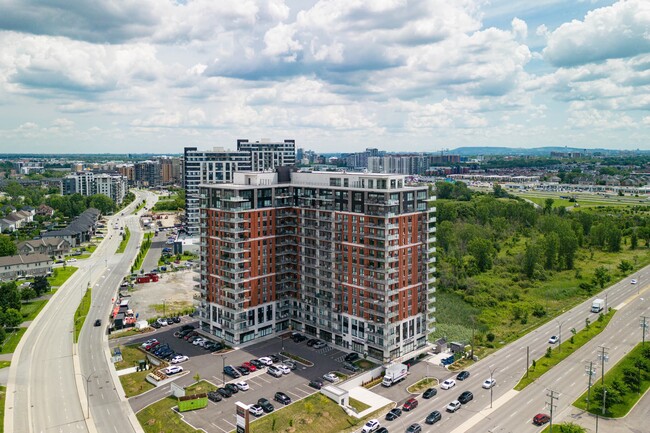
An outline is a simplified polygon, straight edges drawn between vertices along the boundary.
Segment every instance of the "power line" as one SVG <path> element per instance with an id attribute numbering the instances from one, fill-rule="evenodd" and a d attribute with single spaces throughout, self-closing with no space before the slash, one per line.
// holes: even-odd
<path id="1" fill-rule="evenodd" d="M 559 399 L 559 393 L 549 389 L 547 389 L 548 393 L 545 395 L 551 400 L 545 403 L 549 408 L 550 412 L 549 429 L 549 433 L 553 433 L 553 412 L 555 407 L 558 407 L 554 403 L 555 400 Z"/>

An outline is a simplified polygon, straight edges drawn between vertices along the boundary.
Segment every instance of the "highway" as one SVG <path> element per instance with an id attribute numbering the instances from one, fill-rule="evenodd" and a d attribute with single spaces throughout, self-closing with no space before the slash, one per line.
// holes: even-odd
<path id="1" fill-rule="evenodd" d="M 116 425 L 120 432 L 135 431 L 128 421 L 132 414 L 127 403 L 117 404 L 120 399 L 114 388 L 107 357 L 104 326 L 93 328 L 95 310 L 106 325 L 111 301 L 122 277 L 136 254 L 140 233 L 136 217 L 129 217 L 129 225 L 132 229 L 131 241 L 124 254 L 115 255 L 120 240 L 110 222 L 108 234 L 90 258 L 76 262 L 78 269 L 56 293 L 29 327 L 15 351 L 9 374 L 4 424 L 5 432 L 93 432 L 116 431 L 111 427 Z M 93 307 L 81 335 L 78 347 L 79 357 L 73 342 L 73 316 L 88 285 L 93 286 Z M 90 393 L 86 396 L 83 386 L 87 384 L 83 376 L 91 378 Z M 148 200 L 155 201 L 154 194 L 137 192 L 138 198 L 147 195 Z M 131 212 L 140 200 L 136 199 L 123 213 Z M 91 406 L 91 419 L 87 420 L 87 400 Z M 99 421 L 96 429 L 94 424 L 95 417 Z M 115 405 L 115 412 L 107 413 Z M 110 427 L 105 422 L 110 418 Z M 119 215 L 109 219 L 118 219 Z"/>
<path id="2" fill-rule="evenodd" d="M 450 390 L 438 389 L 438 395 L 429 400 L 419 399 L 419 407 L 392 422 L 379 420 L 392 431 L 402 431 L 412 423 L 420 423 L 423 433 L 443 432 L 460 433 L 470 432 L 513 433 L 537 432 L 543 429 L 532 424 L 532 417 L 539 412 L 549 413 L 545 406 L 547 389 L 559 392 L 559 399 L 555 400 L 554 419 L 558 422 L 580 416 L 577 410 L 571 410 L 571 404 L 587 389 L 588 379 L 585 373 L 585 361 L 594 361 L 597 373 L 592 379 L 594 384 L 600 379 L 601 369 L 597 355 L 599 344 L 608 347 L 609 360 L 605 365 L 606 371 L 643 338 L 638 320 L 642 314 L 650 315 L 650 265 L 608 288 L 605 292 L 592 297 L 556 318 L 469 367 L 470 377 L 463 381 L 456 381 L 457 385 Z M 559 323 L 562 323 L 562 341 L 568 340 L 571 335 L 570 328 L 583 329 L 587 316 L 592 323 L 597 320 L 598 314 L 589 312 L 593 299 L 604 296 L 607 292 L 608 306 L 619 310 L 604 331 L 521 392 L 512 390 L 526 372 L 526 348 L 530 350 L 530 360 L 538 360 L 545 355 L 550 335 L 559 335 Z M 475 398 L 455 413 L 446 413 L 445 407 L 467 389 L 473 393 Z M 442 420 L 433 425 L 426 425 L 424 419 L 433 409 L 442 412 Z M 492 409 L 490 409 L 490 390 L 482 389 L 482 384 L 492 374 L 497 384 L 492 390 Z M 455 373 L 449 372 L 439 380 L 456 377 Z M 629 284 L 632 278 L 638 279 L 639 284 Z"/>

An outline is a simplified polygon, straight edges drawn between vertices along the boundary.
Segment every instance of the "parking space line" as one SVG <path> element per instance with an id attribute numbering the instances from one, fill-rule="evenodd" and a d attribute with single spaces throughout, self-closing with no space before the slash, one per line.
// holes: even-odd
<path id="1" fill-rule="evenodd" d="M 212 425 L 220 430 L 225 433 L 227 433 L 227 430 L 225 430 L 220 427 L 216 424 L 215 423 L 211 423 L 211 425 Z"/>
<path id="2" fill-rule="evenodd" d="M 300 399 L 301 398 L 302 398 L 301 396 L 290 391 L 285 391 L 286 394 L 289 394 Z"/>
<path id="3" fill-rule="evenodd" d="M 234 427 L 236 427 L 235 424 L 232 423 L 228 421 L 224 418 L 223 417 L 222 421 Z"/>

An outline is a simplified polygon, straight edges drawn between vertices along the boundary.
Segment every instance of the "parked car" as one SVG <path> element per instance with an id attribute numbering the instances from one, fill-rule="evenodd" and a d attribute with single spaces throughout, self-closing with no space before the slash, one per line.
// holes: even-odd
<path id="1" fill-rule="evenodd" d="M 209 391 L 207 395 L 209 400 L 213 401 L 214 402 L 218 402 L 222 400 L 222 396 L 216 391 Z"/>
<path id="2" fill-rule="evenodd" d="M 257 360 L 260 362 L 264 365 L 269 366 L 273 364 L 273 360 L 271 358 L 267 357 L 262 357 Z"/>
<path id="3" fill-rule="evenodd" d="M 158 329 L 162 327 L 162 325 L 156 321 L 155 320 L 152 324 L 151 322 L 151 327 L 152 327 L 156 329 Z"/>
<path id="4" fill-rule="evenodd" d="M 282 392 L 276 392 L 273 399 L 285 405 L 287 405 L 291 403 L 291 398 L 286 394 Z"/>
<path id="5" fill-rule="evenodd" d="M 174 323 L 173 318 L 170 317 L 165 319 L 167 323 L 167 325 L 173 325 Z"/>
<path id="6" fill-rule="evenodd" d="M 235 394 L 239 392 L 239 390 L 238 386 L 232 383 L 226 383 L 228 384 L 224 385 L 224 388 L 228 389 L 232 394 Z"/>
<path id="7" fill-rule="evenodd" d="M 456 376 L 456 380 L 458 380 L 462 381 L 466 379 L 470 376 L 470 373 L 467 371 L 462 371 Z"/>
<path id="8" fill-rule="evenodd" d="M 249 407 L 249 412 L 253 415 L 257 417 L 263 415 L 264 411 L 262 407 L 260 405 L 254 404 Z"/>
<path id="9" fill-rule="evenodd" d="M 256 359 L 254 359 L 249 362 L 258 369 L 260 369 L 266 366 L 266 364 L 264 364 L 258 360 Z"/>
<path id="10" fill-rule="evenodd" d="M 428 399 L 431 398 L 437 394 L 437 389 L 435 388 L 428 388 L 422 395 L 424 399 Z"/>
<path id="11" fill-rule="evenodd" d="M 267 374 L 271 375 L 277 378 L 280 377 L 284 376 L 283 375 L 282 371 L 271 365 L 272 366 L 269 366 L 267 370 Z"/>
<path id="12" fill-rule="evenodd" d="M 461 408 L 461 404 L 460 401 L 456 400 L 454 400 L 447 405 L 446 410 L 449 412 L 453 413 L 457 411 L 457 410 Z"/>
<path id="13" fill-rule="evenodd" d="M 314 338 L 307 340 L 307 345 L 311 347 L 318 342 L 319 342 L 319 340 Z"/>
<path id="14" fill-rule="evenodd" d="M 389 430 L 385 427 L 381 427 L 374 433 L 389 433 Z"/>
<path id="15" fill-rule="evenodd" d="M 190 357 L 183 355 L 176 355 L 171 359 L 171 363 L 174 364 L 176 364 L 184 362 L 190 359 L 188 358 Z"/>
<path id="16" fill-rule="evenodd" d="M 223 372 L 226 375 L 234 379 L 239 379 L 237 378 L 241 377 L 240 373 L 233 367 L 229 365 L 228 365 L 224 367 Z"/>
<path id="17" fill-rule="evenodd" d="M 446 390 L 450 389 L 456 385 L 456 384 L 455 380 L 451 379 L 447 379 L 441 384 L 441 388 Z"/>
<path id="18" fill-rule="evenodd" d="M 318 378 L 314 379 L 309 382 L 309 386 L 314 388 L 317 389 L 321 389 L 323 385 L 323 381 Z"/>
<path id="19" fill-rule="evenodd" d="M 483 388 L 485 389 L 489 389 L 493 387 L 496 383 L 496 380 L 494 379 L 486 379 L 482 385 Z"/>
<path id="20" fill-rule="evenodd" d="M 277 355 L 273 354 L 272 354 L 268 356 L 272 361 L 273 363 L 277 363 L 281 362 L 281 360 Z"/>
<path id="21" fill-rule="evenodd" d="M 255 372 L 257 369 L 257 367 L 251 363 L 249 362 L 244 362 L 242 365 L 242 367 L 246 367 L 250 372 Z"/>
<path id="22" fill-rule="evenodd" d="M 413 398 L 409 398 L 404 404 L 402 408 L 405 411 L 409 411 L 414 409 L 418 406 L 418 402 L 417 399 Z"/>
<path id="23" fill-rule="evenodd" d="M 441 420 L 441 413 L 438 411 L 434 411 L 430 413 L 425 420 L 426 423 L 429 424 L 434 424 L 439 421 Z"/>
<path id="24" fill-rule="evenodd" d="M 297 343 L 307 340 L 307 337 L 299 333 L 295 332 L 293 332 L 291 337 L 293 341 Z"/>
<path id="25" fill-rule="evenodd" d="M 339 379 L 335 374 L 331 373 L 327 373 L 323 375 L 323 377 L 324 379 L 332 383 L 335 383 L 339 381 Z"/>
<path id="26" fill-rule="evenodd" d="M 458 397 L 458 401 L 462 402 L 460 403 L 462 404 L 466 404 L 470 401 L 473 400 L 473 394 L 469 391 L 465 391 Z"/>
<path id="27" fill-rule="evenodd" d="M 196 336 L 198 336 L 198 334 L 197 332 L 192 330 L 193 331 L 191 331 L 183 337 L 186 341 L 188 341 L 192 338 Z"/>
<path id="28" fill-rule="evenodd" d="M 179 323 L 181 322 L 181 318 L 178 316 L 176 316 L 172 318 L 173 322 L 175 323 Z M 161 267 L 161 270 L 166 271 L 166 267 Z"/>
<path id="29" fill-rule="evenodd" d="M 343 362 L 342 367 L 353 372 L 357 372 L 361 369 L 358 366 L 349 362 Z"/>
<path id="30" fill-rule="evenodd" d="M 225 388 L 219 388 L 217 391 L 222 397 L 227 398 L 231 397 L 232 396 L 232 392 L 229 390 Z"/>
<path id="31" fill-rule="evenodd" d="M 359 354 L 355 352 L 350 352 L 352 353 L 349 353 L 344 357 L 345 361 L 349 362 L 353 362 L 359 359 L 360 358 Z"/>
<path id="32" fill-rule="evenodd" d="M 141 344 L 141 347 L 148 350 L 152 343 L 157 342 L 159 341 L 156 339 L 150 339 Z"/>
<path id="33" fill-rule="evenodd" d="M 235 384 L 240 391 L 245 391 L 249 390 L 249 386 L 246 381 L 242 381 L 235 383 Z"/>
<path id="34" fill-rule="evenodd" d="M 242 366 L 239 366 L 235 367 L 240 374 L 244 376 L 250 374 L 250 372 L 247 367 Z"/>
<path id="35" fill-rule="evenodd" d="M 276 366 L 283 374 L 289 374 L 291 371 L 291 369 L 287 366 L 283 364 L 280 364 Z"/>
<path id="36" fill-rule="evenodd" d="M 554 335 L 550 337 L 548 341 L 549 344 L 555 344 L 559 341 L 559 337 L 555 335 Z"/>
<path id="37" fill-rule="evenodd" d="M 326 343 L 322 341 L 319 341 L 312 346 L 315 349 L 319 349 L 324 348 L 328 345 Z"/>
<path id="38" fill-rule="evenodd" d="M 380 425 L 378 420 L 376 419 L 371 419 L 364 425 L 361 431 L 363 433 L 372 433 L 379 429 Z"/>
<path id="39" fill-rule="evenodd" d="M 401 416 L 402 412 L 403 411 L 399 408 L 393 408 L 386 414 L 385 419 L 389 421 L 395 420 L 396 419 Z"/>
<path id="40" fill-rule="evenodd" d="M 207 340 L 201 337 L 200 337 L 193 339 L 192 342 L 193 345 L 198 346 L 196 345 L 203 346 L 207 341 Z"/>
<path id="41" fill-rule="evenodd" d="M 163 327 L 168 325 L 167 320 L 163 318 L 159 318 L 158 320 L 157 318 L 157 323 L 159 323 L 162 327 L 163 325 Z"/>
<path id="42" fill-rule="evenodd" d="M 542 413 L 539 413 L 533 417 L 533 424 L 540 426 L 545 424 L 549 422 L 550 420 L 550 416 L 546 414 Z"/>
<path id="43" fill-rule="evenodd" d="M 274 407 L 271 403 L 270 401 L 265 398 L 259 398 L 257 404 L 262 408 L 264 412 L 269 413 L 274 411 Z"/>
<path id="44" fill-rule="evenodd" d="M 297 369 L 297 365 L 294 361 L 288 360 L 286 360 L 282 363 L 291 370 L 293 370 Z"/>
<path id="45" fill-rule="evenodd" d="M 421 431 L 421 427 L 419 424 L 415 423 L 414 423 L 410 425 L 409 426 L 406 430 L 405 433 L 420 433 Z"/>
<path id="46" fill-rule="evenodd" d="M 171 375 L 179 373 L 183 371 L 183 367 L 179 366 L 170 366 L 166 368 L 165 368 L 164 372 L 168 375 Z"/>

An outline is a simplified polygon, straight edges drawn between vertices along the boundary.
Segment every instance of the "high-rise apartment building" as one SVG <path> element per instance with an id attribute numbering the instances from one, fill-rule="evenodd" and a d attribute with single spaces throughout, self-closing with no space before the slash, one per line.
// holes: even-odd
<path id="1" fill-rule="evenodd" d="M 128 192 L 127 179 L 123 176 L 118 174 L 100 173 L 96 173 L 88 171 L 74 173 L 66 176 L 62 180 L 62 194 L 66 195 L 78 193 L 84 196 L 88 196 L 96 194 L 102 194 L 112 199 L 116 204 L 120 204 Z"/>
<path id="2" fill-rule="evenodd" d="M 201 151 L 194 147 L 186 147 L 184 151 L 183 166 L 183 181 L 186 197 L 186 222 L 185 226 L 188 233 L 193 234 L 199 234 L 199 184 L 228 183 L 233 181 L 234 172 L 245 172 L 271 170 L 281 166 L 295 164 L 295 140 L 285 140 L 281 142 L 271 142 L 267 140 L 252 142 L 241 139 L 237 142 L 238 151 L 234 151 L 216 147 L 212 150 Z"/>
<path id="3" fill-rule="evenodd" d="M 232 184 L 201 185 L 201 282 L 196 289 L 202 294 L 197 306 L 202 329 L 232 344 L 240 345 L 290 329 L 313 335 L 339 347 L 352 350 L 383 362 L 408 358 L 426 346 L 427 336 L 435 324 L 435 208 L 431 206 L 427 186 L 407 186 L 405 176 L 382 174 L 351 174 L 336 172 L 292 172 L 285 167 L 274 172 L 235 173 Z"/>
<path id="4" fill-rule="evenodd" d="M 134 164 L 135 180 L 137 185 L 145 187 L 156 187 L 160 186 L 162 182 L 161 173 L 161 164 L 157 161 L 142 161 Z"/>

